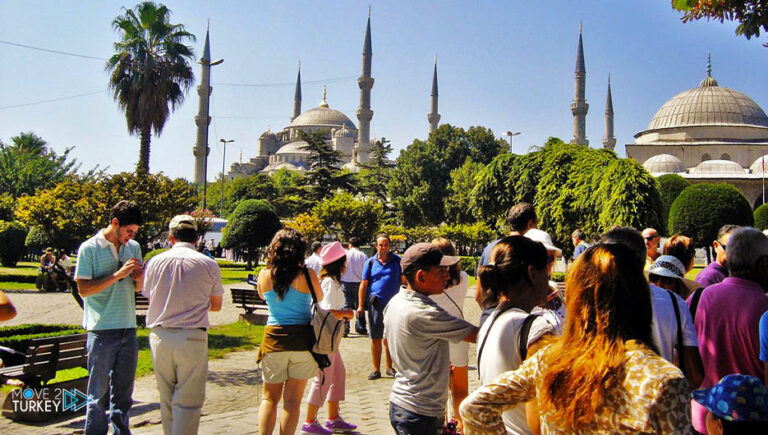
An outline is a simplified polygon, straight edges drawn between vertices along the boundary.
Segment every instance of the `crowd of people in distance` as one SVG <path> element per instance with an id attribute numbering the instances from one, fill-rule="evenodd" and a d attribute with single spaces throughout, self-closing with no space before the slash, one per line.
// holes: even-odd
<path id="1" fill-rule="evenodd" d="M 552 267 L 563 252 L 541 228 L 533 204 L 520 203 L 510 209 L 507 218 L 509 233 L 485 246 L 475 271 L 463 271 L 454 244 L 444 237 L 410 246 L 400 255 L 393 252 L 390 236 L 379 233 L 372 242 L 375 252 L 370 257 L 361 251 L 361 240 L 313 242 L 291 227 L 278 230 L 266 250 L 266 265 L 256 278 L 256 291 L 267 302 L 268 316 L 257 358 L 262 370 L 264 394 L 257 413 L 260 434 L 281 433 L 324 434 L 354 432 L 360 426 L 343 418 L 341 408 L 346 396 L 346 367 L 339 347 L 319 352 L 318 313 L 342 323 L 330 336 L 368 335 L 372 369 L 367 379 L 393 378 L 388 407 L 391 427 L 396 434 L 683 433 L 722 434 L 767 434 L 768 425 L 768 237 L 754 228 L 724 225 L 713 243 L 714 259 L 692 280 L 688 278 L 696 256 L 694 239 L 679 234 L 663 239 L 657 230 L 615 227 L 590 239 L 580 228 L 572 232 L 573 256 L 563 283 L 552 282 Z M 143 221 L 138 204 L 121 200 L 111 211 L 109 225 L 79 247 L 74 277 L 84 302 L 83 325 L 88 331 L 88 381 L 85 434 L 130 433 L 129 419 L 137 357 L 134 293 L 141 292 L 149 299 L 147 327 L 165 434 L 194 434 L 198 431 L 208 369 L 208 312 L 221 309 L 224 290 L 216 261 L 199 252 L 197 225 L 190 215 L 178 215 L 168 224 L 170 250 L 143 262 L 140 247 L 133 239 Z M 471 279 L 468 272 L 477 278 L 472 295 L 481 315 L 477 326 L 465 314 Z M 0 321 L 15 316 L 14 306 L 0 291 Z M 469 370 L 475 365 L 481 386 L 469 392 Z M 310 386 L 302 419 L 302 396 L 309 382 Z M 325 405 L 327 418 L 322 424 L 317 415 Z M 476 343 L 476 354 L 471 356 L 469 343 Z"/>

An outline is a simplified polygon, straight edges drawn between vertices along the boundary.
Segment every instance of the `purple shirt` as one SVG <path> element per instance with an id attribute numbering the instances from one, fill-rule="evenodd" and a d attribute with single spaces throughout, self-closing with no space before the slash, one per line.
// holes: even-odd
<path id="1" fill-rule="evenodd" d="M 728 270 L 725 266 L 721 265 L 716 261 L 712 261 L 699 273 L 695 279 L 696 282 L 705 288 L 711 285 L 722 282 L 728 275 Z"/>
<path id="2" fill-rule="evenodd" d="M 762 314 L 768 310 L 768 298 L 759 284 L 742 278 L 728 277 L 723 282 L 709 286 L 701 295 L 694 324 L 697 331 L 700 352 L 704 368 L 704 379 L 699 388 L 708 388 L 713 386 L 725 375 L 735 373 L 750 375 L 763 379 L 763 367 L 759 357 L 760 347 L 759 324 Z M 693 425 L 700 432 L 706 433 L 706 409 L 692 401 Z"/>

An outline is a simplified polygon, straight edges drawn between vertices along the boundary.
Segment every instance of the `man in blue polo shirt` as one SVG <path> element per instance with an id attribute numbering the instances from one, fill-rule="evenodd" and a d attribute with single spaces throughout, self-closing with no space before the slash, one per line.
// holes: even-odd
<path id="1" fill-rule="evenodd" d="M 392 367 L 392 361 L 384 335 L 384 310 L 391 298 L 398 292 L 401 285 L 401 276 L 400 257 L 390 252 L 390 237 L 386 234 L 379 234 L 376 238 L 377 254 L 366 261 L 363 268 L 362 279 L 359 290 L 359 304 L 357 310 L 358 315 L 362 313 L 366 304 L 368 311 L 369 335 L 372 340 L 371 347 L 373 370 L 367 379 L 372 380 L 381 378 L 380 368 L 381 364 L 382 344 L 383 342 L 386 358 L 386 372 L 388 376 L 394 377 L 395 373 Z"/>
<path id="2" fill-rule="evenodd" d="M 89 379 L 87 389 L 88 398 L 85 427 L 85 434 L 107 434 L 108 422 L 102 400 L 109 386 L 111 390 L 110 401 L 110 418 L 114 434 L 129 434 L 129 410 L 132 404 L 132 394 L 138 354 L 135 312 L 135 292 L 141 291 L 143 280 L 143 267 L 140 245 L 133 240 L 142 222 L 141 212 L 137 204 L 131 201 L 120 201 L 111 209 L 109 225 L 79 246 L 75 276 L 80 294 L 84 299 L 84 328 L 88 330 L 87 346 Z"/>

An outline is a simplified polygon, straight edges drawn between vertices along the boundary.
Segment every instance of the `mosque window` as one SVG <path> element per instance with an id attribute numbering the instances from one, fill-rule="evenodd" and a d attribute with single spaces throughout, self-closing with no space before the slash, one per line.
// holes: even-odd
<path id="1" fill-rule="evenodd" d="M 709 153 L 706 153 L 702 155 L 701 159 L 702 163 L 703 161 L 712 160 L 712 159 Z"/>
<path id="2" fill-rule="evenodd" d="M 731 156 L 727 153 L 723 153 L 720 158 L 722 160 L 731 160 Z"/>

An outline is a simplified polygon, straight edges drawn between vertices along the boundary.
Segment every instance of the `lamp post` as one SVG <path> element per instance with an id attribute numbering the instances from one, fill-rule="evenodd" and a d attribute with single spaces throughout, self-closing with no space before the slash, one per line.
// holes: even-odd
<path id="1" fill-rule="evenodd" d="M 222 163 L 221 187 L 220 206 L 220 217 L 223 217 L 223 204 L 225 177 L 225 165 L 226 147 L 227 143 L 235 142 L 235 140 L 230 140 L 220 139 L 220 142 L 224 144 Z"/>
<path id="2" fill-rule="evenodd" d="M 509 140 L 510 152 L 514 152 L 513 146 L 512 143 L 512 137 L 516 136 L 521 134 L 522 133 L 518 131 L 518 132 L 507 131 L 505 135 L 509 137 Z"/>

